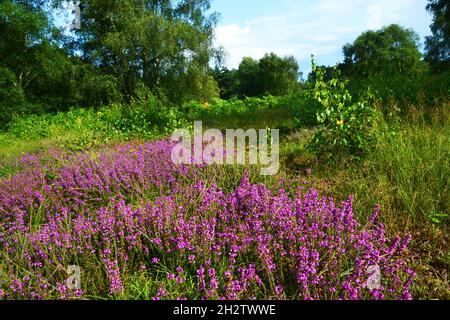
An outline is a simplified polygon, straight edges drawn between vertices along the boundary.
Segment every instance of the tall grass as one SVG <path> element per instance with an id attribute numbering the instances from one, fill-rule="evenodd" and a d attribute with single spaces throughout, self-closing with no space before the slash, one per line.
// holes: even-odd
<path id="1" fill-rule="evenodd" d="M 327 175 L 334 177 L 338 183 L 333 186 L 335 193 L 355 194 L 355 207 L 357 212 L 364 212 L 376 203 L 380 203 L 383 214 L 382 219 L 388 233 L 412 233 L 414 238 L 411 259 L 415 263 L 419 276 L 414 289 L 414 296 L 450 299 L 449 275 L 450 265 L 449 235 L 450 221 L 450 198 L 449 193 L 450 177 L 449 173 L 450 163 L 450 142 L 449 109 L 447 104 L 426 114 L 412 108 L 406 118 L 397 123 L 391 131 L 381 137 L 376 149 L 369 153 L 363 164 L 349 164 L 347 168 L 339 167 L 343 172 L 330 171 Z M 368 219 L 367 215 L 358 219 Z M 341 177 L 341 181 L 335 177 Z"/>
<path id="2" fill-rule="evenodd" d="M 413 297 L 418 298 L 450 298 L 449 277 L 450 264 L 449 235 L 449 190 L 450 146 L 449 103 L 431 112 L 421 112 L 411 107 L 405 118 L 396 118 L 394 113 L 385 126 L 376 147 L 368 153 L 361 163 L 343 160 L 332 165 L 320 163 L 306 148 L 315 130 L 305 128 L 286 137 L 285 132 L 291 132 L 295 126 L 292 111 L 287 108 L 266 108 L 253 113 L 245 110 L 238 115 L 212 115 L 205 118 L 204 127 L 229 128 L 282 128 L 281 157 L 281 171 L 277 177 L 261 178 L 256 167 L 247 167 L 250 183 L 261 183 L 274 188 L 279 181 L 286 180 L 292 186 L 302 185 L 306 180 L 323 194 L 332 195 L 338 200 L 343 200 L 350 194 L 354 194 L 354 207 L 357 219 L 363 223 L 367 222 L 374 206 L 380 204 L 382 213 L 379 217 L 385 226 L 388 235 L 412 233 L 413 241 L 409 254 L 413 267 L 418 273 L 418 279 L 413 288 Z M 157 128 L 142 126 L 141 112 L 132 111 L 130 115 L 124 115 L 120 109 L 106 110 L 99 112 L 93 110 L 81 111 L 45 117 L 18 119 L 7 134 L 0 134 L 0 177 L 14 173 L 17 169 L 10 163 L 2 164 L 2 157 L 13 157 L 21 153 L 57 146 L 67 149 L 84 149 L 92 145 L 101 145 L 111 140 L 116 142 L 118 138 L 135 139 L 141 129 L 155 136 L 168 133 Z M 210 167 L 201 172 L 225 192 L 233 192 L 241 182 L 243 167 Z M 133 297 L 147 296 L 156 290 L 153 284 L 147 281 L 145 276 L 126 279 L 126 290 Z M 172 127 L 171 122 L 177 122 L 180 116 L 160 117 Z M 7 268 L 0 263 L 0 276 Z M 152 123 L 159 123 L 160 119 L 153 119 Z"/>
<path id="3" fill-rule="evenodd" d="M 285 137 L 281 147 L 282 161 L 282 168 L 288 176 L 299 179 L 308 179 L 312 185 L 323 193 L 329 194 L 341 199 L 352 193 L 355 198 L 355 210 L 360 221 L 367 221 L 370 217 L 370 208 L 379 203 L 383 214 L 380 218 L 386 227 L 386 232 L 391 235 L 399 233 L 409 233 L 414 236 L 410 256 L 419 275 L 415 285 L 413 296 L 421 298 L 450 298 L 449 276 L 450 266 L 449 234 L 450 222 L 450 195 L 449 191 L 450 179 L 449 171 L 450 165 L 450 111 L 448 103 L 431 111 L 420 111 L 410 106 L 408 114 L 402 118 L 396 117 L 394 112 L 386 124 L 380 124 L 381 135 L 374 149 L 369 152 L 361 162 L 354 162 L 344 158 L 332 164 L 321 163 L 305 148 L 311 136 L 311 130 L 303 130 Z"/>
<path id="4" fill-rule="evenodd" d="M 367 203 L 367 199 L 376 199 L 382 202 L 384 210 L 389 212 L 394 224 L 398 224 L 399 228 L 406 228 L 412 224 L 432 221 L 446 223 L 445 215 L 449 213 L 449 177 L 448 170 L 450 166 L 450 128 L 448 120 L 449 116 L 448 110 L 444 107 L 434 111 L 431 121 L 427 121 L 423 113 L 413 111 L 409 116 L 409 119 L 396 126 L 395 130 L 382 135 L 377 147 L 370 153 L 362 166 L 351 166 L 350 171 L 352 179 L 348 181 L 348 186 L 355 194 L 356 198 Z"/>

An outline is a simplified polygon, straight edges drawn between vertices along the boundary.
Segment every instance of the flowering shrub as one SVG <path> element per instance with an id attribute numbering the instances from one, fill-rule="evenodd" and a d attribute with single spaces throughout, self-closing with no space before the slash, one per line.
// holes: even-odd
<path id="1" fill-rule="evenodd" d="M 313 150 L 317 152 L 320 156 L 327 159 L 344 154 L 353 156 L 358 158 L 372 147 L 376 141 L 377 133 L 377 123 L 380 119 L 380 114 L 376 107 L 373 97 L 368 93 L 354 102 L 352 96 L 346 87 L 346 83 L 339 79 L 339 71 L 335 70 L 336 73 L 331 80 L 325 82 L 325 70 L 316 66 L 313 59 L 312 65 L 315 78 L 314 87 L 311 93 L 312 96 L 320 105 L 317 115 L 317 121 L 319 125 L 319 129 L 313 138 L 310 145 Z"/>
<path id="2" fill-rule="evenodd" d="M 3 284 L 0 288 L 0 297 L 7 299 L 65 299 L 101 297 L 117 298 L 129 295 L 132 279 L 143 278 L 151 283 L 146 298 L 163 299 L 411 299 L 409 290 L 415 274 L 404 262 L 403 255 L 410 237 L 387 239 L 383 225 L 376 222 L 379 208 L 375 208 L 368 225 L 360 225 L 353 216 L 352 197 L 338 206 L 332 198 L 321 197 L 316 191 L 299 187 L 294 190 L 284 181 L 276 188 L 251 184 L 246 173 L 239 185 L 231 192 L 223 192 L 210 177 L 203 166 L 174 166 L 170 160 L 172 146 L 167 140 L 143 145 L 126 144 L 96 153 L 67 154 L 56 151 L 23 157 L 19 160 L 23 165 L 22 171 L 0 181 L 0 274 Z M 81 289 L 71 290 L 66 283 L 68 265 L 78 265 L 81 269 Z M 370 266 L 378 266 L 381 271 L 381 287 L 367 288 Z"/>

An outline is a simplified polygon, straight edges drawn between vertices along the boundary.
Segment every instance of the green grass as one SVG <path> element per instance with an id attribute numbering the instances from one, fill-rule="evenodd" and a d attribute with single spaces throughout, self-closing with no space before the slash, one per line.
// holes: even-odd
<path id="1" fill-rule="evenodd" d="M 355 209 L 361 221 L 368 218 L 377 203 L 381 205 L 381 218 L 390 236 L 400 233 L 412 233 L 413 239 L 410 254 L 411 265 L 418 274 L 413 293 L 414 297 L 419 299 L 432 298 L 450 299 L 450 288 L 449 284 L 450 268 L 449 231 L 450 227 L 449 208 L 450 128 L 448 103 L 441 108 L 426 114 L 412 110 L 407 118 L 391 121 L 374 149 L 360 163 L 344 159 L 332 164 L 322 163 L 305 147 L 315 131 L 308 128 L 297 129 L 291 109 L 282 107 L 263 109 L 256 112 L 249 111 L 234 115 L 213 116 L 204 118 L 204 128 L 276 128 L 281 129 L 281 172 L 275 177 L 260 177 L 256 167 L 248 167 L 251 181 L 275 184 L 279 178 L 285 178 L 294 184 L 301 184 L 304 180 L 324 194 L 329 194 L 339 200 L 344 199 L 350 194 L 355 195 Z M 121 117 L 118 113 L 109 117 L 89 111 L 85 114 L 76 112 L 54 118 L 32 118 L 18 121 L 12 131 L 0 135 L 0 177 L 13 173 L 17 168 L 9 164 L 9 160 L 23 153 L 33 152 L 51 147 L 58 147 L 75 150 L 98 147 L 122 139 L 136 139 L 135 135 L 127 136 L 127 131 L 110 132 L 111 128 L 121 128 L 122 123 L 114 127 L 114 117 Z M 218 184 L 225 190 L 232 190 L 239 183 L 244 167 L 211 167 L 205 174 L 217 177 Z M 155 290 L 155 284 L 144 278 L 130 278 L 126 297 L 117 298 L 137 298 Z M 0 261 L 0 275 L 3 266 Z"/>
<path id="2" fill-rule="evenodd" d="M 450 239 L 450 195 L 449 191 L 450 179 L 449 171 L 450 165 L 450 127 L 448 106 L 444 105 L 441 109 L 425 114 L 413 110 L 407 119 L 400 120 L 390 128 L 386 128 L 386 134 L 381 137 L 376 147 L 360 162 L 349 161 L 345 159 L 332 164 L 321 164 L 305 147 L 312 134 L 309 130 L 301 130 L 287 137 L 282 148 L 282 158 L 287 175 L 310 180 L 314 187 L 339 199 L 344 199 L 350 194 L 355 195 L 355 210 L 359 215 L 358 220 L 365 221 L 370 215 L 374 206 L 380 203 L 382 215 L 380 217 L 391 235 L 409 233 L 414 237 L 410 253 L 411 263 L 419 276 L 414 287 L 414 295 L 418 298 L 450 298 L 450 252 L 448 244 Z M 307 173 L 306 168 L 311 168 L 311 174 Z"/>
<path id="3" fill-rule="evenodd" d="M 450 165 L 450 126 L 448 120 L 448 110 L 444 110 L 438 123 L 426 123 L 421 119 L 401 125 L 395 136 L 387 135 L 380 142 L 377 149 L 372 152 L 361 166 L 349 166 L 348 176 L 341 188 L 345 192 L 355 194 L 357 211 L 367 212 L 375 201 L 382 205 L 383 221 L 390 233 L 411 233 L 413 237 L 411 260 L 420 276 L 415 287 L 417 296 L 450 298 L 449 278 L 450 274 L 450 250 L 448 245 L 450 222 L 450 195 L 449 191 L 450 179 L 449 171 Z"/>
<path id="4" fill-rule="evenodd" d="M 450 126 L 410 124 L 401 127 L 398 133 L 394 136 L 389 135 L 384 137 L 376 150 L 371 153 L 365 163 L 360 167 L 351 171 L 353 178 L 348 185 L 355 193 L 360 198 L 376 197 L 386 205 L 386 209 L 401 212 L 405 219 L 399 229 L 406 228 L 411 224 L 432 222 L 431 218 L 434 212 L 449 213 L 449 188 L 450 178 L 448 170 L 450 166 Z"/>

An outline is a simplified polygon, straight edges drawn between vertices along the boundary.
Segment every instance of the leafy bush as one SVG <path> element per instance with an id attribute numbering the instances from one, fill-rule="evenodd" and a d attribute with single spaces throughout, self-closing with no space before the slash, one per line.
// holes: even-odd
<path id="1" fill-rule="evenodd" d="M 66 112 L 59 112 L 55 114 L 32 115 L 24 117 L 16 117 L 9 123 L 8 128 L 1 140 L 6 141 L 36 141 L 55 140 L 56 146 L 77 150 L 81 150 L 87 147 L 95 146 L 115 140 L 128 140 L 136 138 L 154 139 L 166 136 L 178 127 L 190 127 L 182 112 L 177 108 L 169 108 L 161 105 L 154 99 L 148 99 L 144 101 L 135 102 L 131 105 L 113 104 L 99 109 L 89 108 L 72 109 Z"/>
<path id="2" fill-rule="evenodd" d="M 297 126 L 301 128 L 308 128 L 313 127 L 317 125 L 317 117 L 316 115 L 321 105 L 314 99 L 309 90 L 298 92 L 284 97 L 280 97 L 280 104 L 287 106 L 291 109 L 294 115 Z"/>
<path id="3" fill-rule="evenodd" d="M 319 128 L 312 140 L 310 146 L 319 156 L 326 159 L 335 158 L 341 155 L 350 155 L 356 158 L 361 157 L 376 141 L 377 128 L 377 123 L 381 118 L 376 106 L 374 97 L 369 93 L 359 98 L 359 101 L 353 101 L 352 97 L 346 87 L 345 82 L 339 80 L 339 73 L 337 70 L 332 80 L 328 81 L 324 80 L 325 71 L 321 68 L 317 68 L 313 59 L 313 70 L 316 80 L 311 94 L 320 105 L 320 108 L 317 114 L 317 121 L 319 124 Z"/>
<path id="4" fill-rule="evenodd" d="M 189 119 L 193 120 L 204 119 L 208 117 L 227 116 L 238 116 L 243 114 L 256 112 L 267 109 L 281 107 L 285 106 L 286 99 L 282 97 L 266 96 L 262 98 L 254 97 L 247 97 L 243 99 L 233 98 L 226 100 L 216 99 L 209 103 L 202 103 L 194 101 L 184 104 L 181 110 L 186 114 Z"/>
<path id="5" fill-rule="evenodd" d="M 349 84 L 349 90 L 354 97 L 362 96 L 369 88 L 380 101 L 385 114 L 389 114 L 394 106 L 398 107 L 401 115 L 407 115 L 409 110 L 413 107 L 417 107 L 428 110 L 438 106 L 449 101 L 450 95 L 450 74 L 448 71 L 437 75 L 430 75 L 423 73 L 412 76 L 406 76 L 399 74 L 392 74 L 388 77 L 380 75 L 375 75 L 366 80 L 351 80 Z"/>

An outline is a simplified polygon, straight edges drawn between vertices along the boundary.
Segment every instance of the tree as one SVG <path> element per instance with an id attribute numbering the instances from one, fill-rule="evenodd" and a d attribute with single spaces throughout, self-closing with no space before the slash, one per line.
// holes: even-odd
<path id="1" fill-rule="evenodd" d="M 207 16 L 205 12 L 209 9 L 209 0 L 185 0 L 181 1 L 159 0 L 127 0 L 117 1 L 91 0 L 81 0 L 81 29 L 76 31 L 78 51 L 82 52 L 82 57 L 103 72 L 119 79 L 123 95 L 129 99 L 135 96 L 137 88 L 142 84 L 161 97 L 167 97 L 171 102 L 178 103 L 191 99 L 207 100 L 218 95 L 214 80 L 209 74 L 209 61 L 214 51 L 212 46 L 213 30 L 216 23 L 216 15 Z"/>
<path id="2" fill-rule="evenodd" d="M 35 0 L 9 1 L 0 1 L 0 28 L 2 36 L 0 40 L 0 65 L 3 69 L 4 81 L 14 84 L 15 92 L 20 92 L 23 100 L 31 103 L 21 103 L 15 106 L 22 114 L 33 113 L 40 111 L 56 111 L 65 110 L 75 105 L 96 105 L 110 102 L 112 100 L 118 100 L 116 80 L 110 77 L 99 74 L 96 69 L 91 67 L 78 58 L 70 56 L 66 49 L 60 47 L 63 38 L 61 32 L 52 23 L 49 17 L 48 6 L 44 1 Z"/>
<path id="3" fill-rule="evenodd" d="M 285 95 L 295 90 L 298 84 L 299 70 L 298 64 L 294 57 L 279 58 L 274 52 L 266 55 L 259 61 L 259 69 L 262 87 L 261 89 L 263 94 L 268 94 L 278 96 Z"/>
<path id="4" fill-rule="evenodd" d="M 419 50 L 419 37 L 413 30 L 404 28 L 394 24 L 377 31 L 368 31 L 359 36 L 353 43 L 345 45 L 343 49 L 345 58 L 345 70 L 349 70 L 352 76 L 360 78 L 368 78 L 373 75 L 378 75 L 382 74 L 387 75 L 392 74 L 411 75 L 420 71 L 422 66 L 421 61 L 421 54 Z"/>
<path id="5" fill-rule="evenodd" d="M 19 99 L 15 99 L 17 103 L 9 106 L 9 109 L 16 109 L 14 113 L 22 114 L 35 112 L 38 110 L 30 104 L 25 103 L 26 100 L 35 103 L 42 103 L 47 111 L 51 111 L 56 95 L 60 96 L 66 93 L 64 89 L 64 80 L 67 73 L 67 62 L 70 66 L 70 60 L 55 44 L 59 31 L 51 25 L 44 11 L 31 1 L 1 1 L 0 6 L 0 28 L 2 36 L 0 40 L 0 67 L 3 67 L 3 80 L 6 87 L 13 85 L 11 89 Z M 2 113 L 12 113 L 5 110 L 3 104 Z M 3 119 L 9 119 L 11 115 L 9 115 Z"/>
<path id="6" fill-rule="evenodd" d="M 41 12 L 33 12 L 27 6 L 9 1 L 2 1 L 0 4 L 0 28 L 2 36 L 0 40 L 0 64 L 8 68 L 16 74 L 19 86 L 26 88 L 34 77 L 32 70 L 32 65 L 36 64 L 38 59 L 42 56 L 42 51 L 48 49 L 47 45 L 51 39 L 53 31 L 49 26 L 46 16 Z"/>
<path id="7" fill-rule="evenodd" d="M 248 57 L 243 58 L 238 70 L 238 77 L 240 85 L 240 93 L 244 96 L 253 96 L 274 95 L 278 96 L 285 95 L 293 91 L 298 87 L 299 67 L 294 57 L 288 57 L 282 58 L 272 53 L 266 55 L 258 61 L 252 58 Z"/>
<path id="8" fill-rule="evenodd" d="M 320 66 L 316 66 L 316 72 L 312 71 L 308 74 L 308 76 L 307 83 L 313 85 L 314 85 L 317 79 L 316 76 L 319 71 L 323 77 L 323 81 L 327 82 L 333 79 L 335 71 L 335 69 L 339 69 L 340 71 L 340 65 L 334 66 L 327 66 L 324 65 Z"/>
<path id="9" fill-rule="evenodd" d="M 425 60 L 430 63 L 432 70 L 436 72 L 448 70 L 450 69 L 450 2 L 446 0 L 430 0 L 426 8 L 433 16 L 433 21 L 430 27 L 433 35 L 426 37 L 425 43 L 426 49 Z"/>
<path id="10" fill-rule="evenodd" d="M 21 114 L 26 108 L 26 101 L 24 93 L 22 89 L 18 84 L 17 78 L 13 72 L 7 68 L 3 67 L 0 67 L 0 128 L 3 128 L 11 119 L 15 114 Z"/>
<path id="11" fill-rule="evenodd" d="M 259 65 L 258 61 L 250 57 L 244 57 L 238 68 L 238 77 L 240 84 L 240 95 L 247 96 L 251 97 L 261 95 L 262 91 L 260 75 Z"/>
<path id="12" fill-rule="evenodd" d="M 220 93 L 220 97 L 223 99 L 229 99 L 235 97 L 239 95 L 240 82 L 238 76 L 238 71 L 234 69 L 230 70 L 225 68 L 216 67 L 213 71 L 213 76 L 219 87 Z"/>

